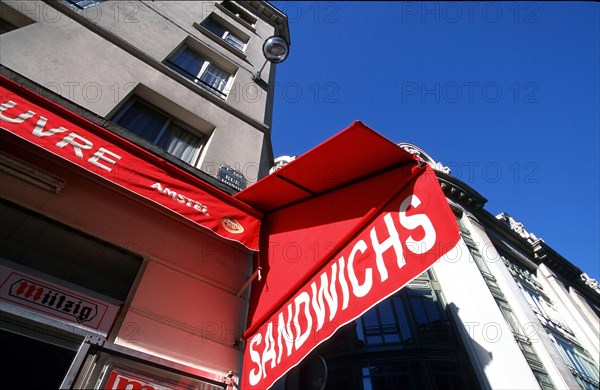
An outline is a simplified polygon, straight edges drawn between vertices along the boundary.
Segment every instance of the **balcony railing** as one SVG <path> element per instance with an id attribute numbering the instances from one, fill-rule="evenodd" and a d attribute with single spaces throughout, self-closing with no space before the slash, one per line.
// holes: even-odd
<path id="1" fill-rule="evenodd" d="M 196 75 L 191 73 L 177 64 L 167 59 L 166 63 L 176 71 L 184 76 L 213 94 L 223 99 L 224 99 L 228 96 L 224 92 L 214 87 L 200 78 Z"/>

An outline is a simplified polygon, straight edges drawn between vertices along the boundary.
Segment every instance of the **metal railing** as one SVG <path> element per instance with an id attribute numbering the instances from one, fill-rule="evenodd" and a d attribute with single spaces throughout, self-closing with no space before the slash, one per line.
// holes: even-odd
<path id="1" fill-rule="evenodd" d="M 192 81 L 197 84 L 206 89 L 206 90 L 223 99 L 224 99 L 228 96 L 225 93 L 218 89 L 201 79 L 196 75 L 191 73 L 170 60 L 167 60 L 166 63 L 176 71 Z"/>

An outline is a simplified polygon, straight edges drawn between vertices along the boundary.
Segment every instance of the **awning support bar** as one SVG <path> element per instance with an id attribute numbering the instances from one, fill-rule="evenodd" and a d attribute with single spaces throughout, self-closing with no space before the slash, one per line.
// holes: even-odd
<path id="1" fill-rule="evenodd" d="M 241 288 L 237 293 L 235 296 L 240 297 L 254 280 L 258 277 L 258 281 L 260 281 L 262 277 L 261 274 L 262 267 L 259 266 Z"/>

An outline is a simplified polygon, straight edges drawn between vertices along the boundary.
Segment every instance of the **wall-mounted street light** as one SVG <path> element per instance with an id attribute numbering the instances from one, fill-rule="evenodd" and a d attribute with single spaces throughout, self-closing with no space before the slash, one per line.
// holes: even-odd
<path id="1" fill-rule="evenodd" d="M 253 78 L 256 81 L 261 79 L 261 74 L 267 62 L 270 62 L 275 64 L 283 62 L 287 57 L 289 53 L 289 46 L 287 42 L 281 37 L 277 36 L 270 36 L 264 43 L 262 48 L 264 57 L 266 59 L 260 69 Z"/>

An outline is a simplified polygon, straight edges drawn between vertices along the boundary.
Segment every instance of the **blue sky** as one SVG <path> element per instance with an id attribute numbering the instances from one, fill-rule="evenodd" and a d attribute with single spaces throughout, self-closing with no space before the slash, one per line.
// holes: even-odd
<path id="1" fill-rule="evenodd" d="M 410 142 L 422 148 L 436 160 L 450 167 L 453 175 L 468 184 L 489 200 L 485 208 L 493 214 L 507 212 L 569 260 L 596 279 L 600 280 L 599 220 L 600 70 L 600 5 L 596 3 L 474 2 L 443 3 L 395 2 L 273 2 L 279 9 L 288 14 L 292 44 L 289 58 L 278 66 L 273 128 L 274 155 L 301 155 L 359 119 L 394 142 Z"/>

